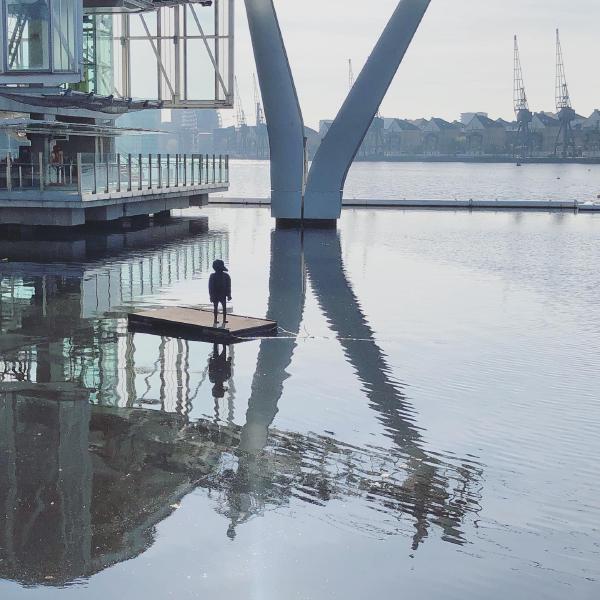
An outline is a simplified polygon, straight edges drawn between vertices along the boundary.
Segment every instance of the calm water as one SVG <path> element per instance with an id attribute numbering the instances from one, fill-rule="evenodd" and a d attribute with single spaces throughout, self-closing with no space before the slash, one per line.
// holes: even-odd
<path id="1" fill-rule="evenodd" d="M 418 163 L 358 162 L 353 165 L 349 173 L 344 195 L 345 199 L 363 199 L 386 200 L 400 199 L 429 200 L 451 199 L 502 200 L 519 200 L 594 201 L 600 193 L 600 165 L 570 165 L 566 164 L 546 165 L 524 165 L 518 169 L 514 164 Z M 237 198 L 267 198 L 270 194 L 269 162 L 265 161 L 232 161 L 230 191 L 219 196 Z"/>
<path id="2" fill-rule="evenodd" d="M 25 240 L 0 243 L 0 598 L 103 599 L 110 597 L 157 600 L 166 598 L 349 599 L 409 597 L 427 599 L 597 599 L 600 588 L 600 303 L 600 215 L 345 210 L 338 231 L 275 231 L 266 209 L 210 208 L 159 226 L 42 243 Z M 232 267 L 235 312 L 276 317 L 282 329 L 278 338 L 249 341 L 228 351 L 202 343 L 128 333 L 124 316 L 131 307 L 205 303 L 209 264 L 219 255 Z"/>

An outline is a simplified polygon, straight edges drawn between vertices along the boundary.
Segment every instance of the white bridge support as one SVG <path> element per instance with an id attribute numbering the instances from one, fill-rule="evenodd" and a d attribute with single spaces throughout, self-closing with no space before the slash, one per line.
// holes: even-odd
<path id="1" fill-rule="evenodd" d="M 401 0 L 324 139 L 313 161 L 308 178 L 304 200 L 304 218 L 308 220 L 321 221 L 337 220 L 341 213 L 343 191 L 348 171 L 397 71 L 429 5 L 431 0 Z"/>
<path id="2" fill-rule="evenodd" d="M 274 5 L 272 0 L 245 0 L 246 8 L 258 75 L 268 128 L 271 160 L 271 196 L 272 216 L 280 220 L 300 220 L 302 216 L 302 201 L 305 172 L 304 150 L 305 144 L 304 126 L 299 102 Z"/>

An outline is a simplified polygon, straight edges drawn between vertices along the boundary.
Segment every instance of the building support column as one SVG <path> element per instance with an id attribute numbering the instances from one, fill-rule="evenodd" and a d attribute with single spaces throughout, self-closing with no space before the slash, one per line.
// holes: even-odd
<path id="1" fill-rule="evenodd" d="M 273 217 L 284 222 L 302 219 L 305 163 L 304 157 L 305 139 L 304 127 L 301 110 L 276 12 L 272 0 L 245 0 L 246 9 L 259 81 L 265 112 L 270 148 L 271 164 L 271 208 Z"/>

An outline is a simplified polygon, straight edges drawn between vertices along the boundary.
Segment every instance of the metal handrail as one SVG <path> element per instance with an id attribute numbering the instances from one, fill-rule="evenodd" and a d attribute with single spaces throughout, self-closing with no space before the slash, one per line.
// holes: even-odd
<path id="1" fill-rule="evenodd" d="M 96 194 L 118 193 L 148 190 L 181 189 L 192 187 L 202 187 L 221 183 L 226 185 L 229 181 L 229 156 L 219 155 L 186 154 L 164 155 L 160 154 L 136 155 L 106 154 L 101 160 L 97 155 L 78 153 L 75 161 L 53 164 L 45 160 L 43 154 L 39 153 L 31 162 L 22 162 L 8 154 L 5 160 L 0 162 L 0 189 L 7 191 L 55 188 L 76 190 L 80 196 L 85 193 Z"/>

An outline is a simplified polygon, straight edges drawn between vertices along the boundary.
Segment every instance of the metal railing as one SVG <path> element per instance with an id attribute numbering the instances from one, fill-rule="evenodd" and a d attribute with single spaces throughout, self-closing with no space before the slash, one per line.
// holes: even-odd
<path id="1" fill-rule="evenodd" d="M 48 164 L 40 153 L 36 160 L 29 163 L 11 159 L 10 153 L 0 164 L 0 190 L 15 190 L 50 189 L 70 191 L 76 191 L 80 194 L 140 193 L 144 190 L 161 190 L 166 191 L 192 187 L 201 187 L 229 183 L 229 155 L 187 154 L 118 154 L 104 155 L 101 159 L 95 154 L 78 154 L 76 161 L 63 164 Z"/>

